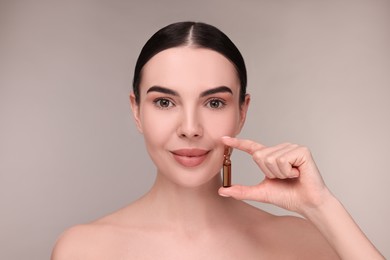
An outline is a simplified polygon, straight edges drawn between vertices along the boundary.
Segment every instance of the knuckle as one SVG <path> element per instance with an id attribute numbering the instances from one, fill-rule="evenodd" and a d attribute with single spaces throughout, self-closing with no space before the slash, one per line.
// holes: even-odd
<path id="1" fill-rule="evenodd" d="M 259 150 L 255 151 L 252 155 L 253 159 L 256 161 L 264 160 L 263 159 L 263 153 Z"/>
<path id="2" fill-rule="evenodd" d="M 302 151 L 301 152 L 305 154 L 310 155 L 311 153 L 310 149 L 306 146 L 301 146 L 298 148 Z"/>
<path id="3" fill-rule="evenodd" d="M 267 166 L 271 166 L 274 165 L 275 159 L 273 156 L 269 156 L 265 158 L 264 157 L 264 162 Z"/>
<path id="4" fill-rule="evenodd" d="M 277 158 L 276 161 L 279 165 L 283 165 L 283 164 L 287 163 L 287 158 L 285 156 L 281 156 Z"/>
<path id="5" fill-rule="evenodd" d="M 252 151 L 254 153 L 256 153 L 258 148 L 256 143 L 251 143 L 249 148 L 251 152 Z"/>
<path id="6" fill-rule="evenodd" d="M 298 148 L 300 146 L 297 144 L 292 144 L 292 146 L 291 144 L 292 148 Z"/>
<path id="7" fill-rule="evenodd" d="M 290 149 L 295 149 L 301 147 L 299 145 L 294 143 L 290 143 L 289 145 Z"/>

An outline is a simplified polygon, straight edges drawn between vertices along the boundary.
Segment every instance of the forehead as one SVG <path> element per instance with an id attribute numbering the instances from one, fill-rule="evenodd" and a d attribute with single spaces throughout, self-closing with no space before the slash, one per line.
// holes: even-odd
<path id="1" fill-rule="evenodd" d="M 202 86 L 207 87 L 224 86 L 228 86 L 232 87 L 239 86 L 239 81 L 236 70 L 232 62 L 219 53 L 209 49 L 185 46 L 172 48 L 165 50 L 157 54 L 148 61 L 145 65 L 142 72 L 142 80 L 141 85 L 151 86 L 152 85 L 160 85 L 170 87 L 186 86 L 191 87 L 198 87 Z"/>

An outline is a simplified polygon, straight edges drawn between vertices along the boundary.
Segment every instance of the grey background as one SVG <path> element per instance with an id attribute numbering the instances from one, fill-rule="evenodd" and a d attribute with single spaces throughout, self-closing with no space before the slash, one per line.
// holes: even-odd
<path id="1" fill-rule="evenodd" d="M 123 0 L 99 1 L 8 1 L 0 0 L 0 259 L 48 259 L 56 239 L 64 229 L 76 224 L 91 221 L 126 205 L 148 190 L 153 181 L 155 170 L 144 149 L 142 136 L 138 133 L 132 120 L 128 99 L 135 60 L 144 42 L 159 28 L 169 23 L 184 20 L 204 21 L 215 25 L 227 33 L 238 46 L 246 59 L 249 76 L 249 91 L 252 97 L 247 123 L 241 135 L 270 145 L 287 141 L 303 144 L 310 147 L 329 187 L 348 209 L 360 226 L 386 257 L 390 257 L 389 201 L 390 93 L 390 14 L 390 2 L 385 0 L 327 1 L 260 1 L 250 0 L 178 1 L 127 1 Z M 236 151 L 233 157 L 234 183 L 255 184 L 263 178 L 248 156 Z M 272 206 L 253 203 L 278 215 L 287 213 Z"/>

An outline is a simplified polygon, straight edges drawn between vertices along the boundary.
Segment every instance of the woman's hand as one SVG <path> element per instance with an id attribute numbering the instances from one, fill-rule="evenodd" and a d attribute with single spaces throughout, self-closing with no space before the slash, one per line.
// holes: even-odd
<path id="1" fill-rule="evenodd" d="M 315 225 L 336 251 L 342 259 L 385 259 L 371 242 L 367 238 L 342 205 L 329 191 L 323 181 L 309 150 L 305 147 L 293 144 L 282 144 L 272 147 L 268 147 L 250 140 L 244 140 L 235 138 L 223 137 L 222 142 L 226 145 L 249 153 L 265 175 L 265 179 L 260 183 L 254 186 L 245 186 L 237 185 L 227 188 L 220 188 L 218 193 L 222 196 L 229 196 L 240 200 L 246 199 L 269 203 L 273 204 L 286 209 L 300 213 Z"/>
<path id="2" fill-rule="evenodd" d="M 318 207 L 330 194 L 320 174 L 308 148 L 294 144 L 286 143 L 271 147 L 267 147 L 261 144 L 248 140 L 227 137 L 223 137 L 222 142 L 226 145 L 241 150 L 250 154 L 255 162 L 264 174 L 265 178 L 262 182 L 254 186 L 245 186 L 237 185 L 227 188 L 220 188 L 219 194 L 223 196 L 229 196 L 241 200 L 245 199 L 258 201 L 273 204 L 283 208 L 303 214 L 308 209 Z"/>

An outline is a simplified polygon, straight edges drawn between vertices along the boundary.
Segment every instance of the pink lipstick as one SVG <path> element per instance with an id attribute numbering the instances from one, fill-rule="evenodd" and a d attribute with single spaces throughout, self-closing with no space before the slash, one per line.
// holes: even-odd
<path id="1" fill-rule="evenodd" d="M 186 167 L 194 167 L 200 165 L 206 158 L 209 152 L 209 150 L 205 150 L 196 148 L 190 148 L 186 149 L 180 149 L 172 151 L 171 152 L 176 161 L 180 164 Z"/>

